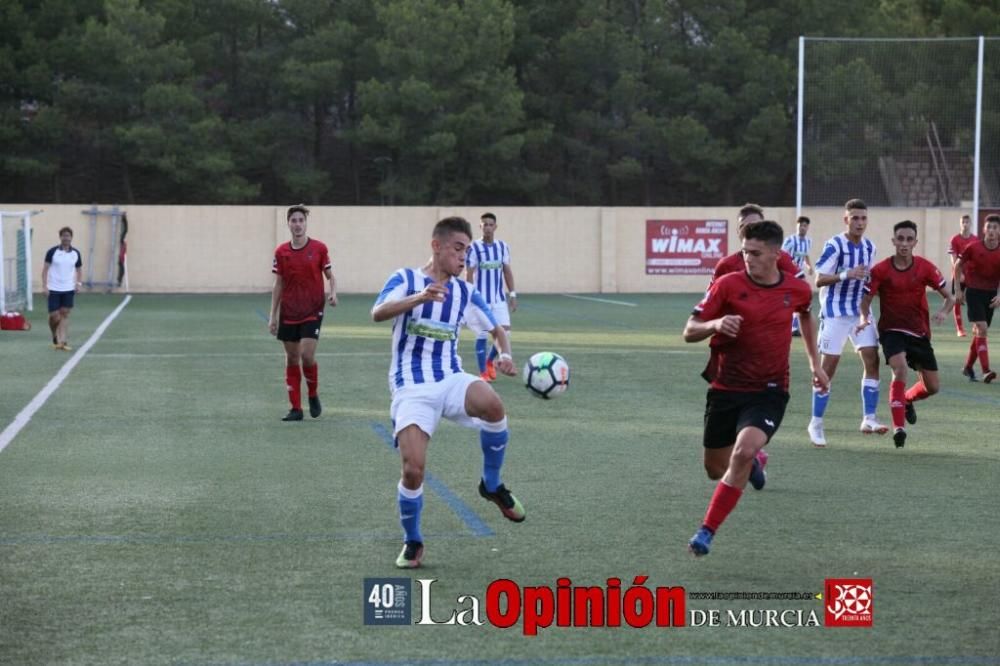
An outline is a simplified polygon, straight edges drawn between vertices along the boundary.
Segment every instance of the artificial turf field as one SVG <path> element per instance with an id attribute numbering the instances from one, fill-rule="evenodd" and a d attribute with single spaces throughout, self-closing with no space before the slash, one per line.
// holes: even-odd
<path id="1" fill-rule="evenodd" d="M 701 469 L 701 428 L 707 343 L 686 345 L 679 334 L 696 295 L 624 295 L 607 297 L 633 306 L 560 296 L 523 295 L 514 323 L 515 362 L 540 349 L 561 352 L 573 367 L 571 389 L 557 401 L 533 399 L 514 378 L 495 383 L 508 409 L 512 435 L 503 478 L 524 503 L 529 517 L 522 525 L 508 522 L 476 493 L 482 455 L 474 431 L 442 424 L 430 449 L 423 524 L 427 547 L 423 569 L 402 573 L 393 566 L 401 541 L 395 498 L 399 458 L 386 442 L 390 325 L 370 322 L 371 296 L 346 296 L 327 315 L 319 348 L 322 418 L 298 423 L 281 423 L 286 407 L 281 346 L 264 331 L 268 296 L 137 295 L 0 455 L 0 664 L 419 664 L 423 665 L 778 664 L 1000 664 L 1000 438 L 996 437 L 1000 386 L 968 383 L 958 374 L 968 345 L 945 324 L 934 331 L 944 390 L 918 406 L 919 419 L 902 451 L 886 437 L 860 435 L 859 359 L 846 353 L 839 369 L 826 421 L 827 450 L 815 450 L 806 437 L 810 390 L 800 341 L 794 341 L 792 397 L 783 425 L 771 443 L 768 487 L 747 493 L 717 535 L 710 556 L 695 560 L 684 544 L 698 526 L 714 486 Z M 554 585 L 560 576 L 589 587 L 618 576 L 626 589 L 641 574 L 650 586 L 681 586 L 691 592 L 822 592 L 825 578 L 873 578 L 873 627 L 550 627 L 529 638 L 516 626 L 364 626 L 364 577 L 411 577 L 436 579 L 432 612 L 438 621 L 450 615 L 460 594 L 484 598 L 490 582 L 507 577 L 522 586 Z M 73 355 L 50 350 L 43 312 L 35 311 L 31 333 L 0 333 L 0 429 L 5 428 Z M 71 337 L 78 350 L 123 297 L 82 295 L 72 316 Z M 822 600 L 689 600 L 687 610 L 799 610 L 823 616 Z M 888 369 L 882 376 L 881 419 L 888 422 Z M 462 333 L 467 368 L 474 364 L 471 340 Z"/>

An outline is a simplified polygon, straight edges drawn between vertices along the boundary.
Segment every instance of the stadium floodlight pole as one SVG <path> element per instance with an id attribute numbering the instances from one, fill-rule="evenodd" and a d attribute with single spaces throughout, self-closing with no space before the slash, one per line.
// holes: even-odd
<path id="1" fill-rule="evenodd" d="M 796 217 L 801 216 L 802 206 L 802 180 L 803 158 L 803 133 L 804 121 L 803 117 L 804 101 L 804 69 L 805 63 L 804 59 L 805 37 L 800 35 L 799 40 L 798 63 L 797 140 L 796 173 Z"/>
<path id="2" fill-rule="evenodd" d="M 973 212 L 972 217 L 973 233 L 978 235 L 979 229 L 980 169 L 980 162 L 982 118 L 983 73 L 984 59 L 984 37 L 980 34 L 978 42 L 978 56 L 976 102 L 975 131 L 973 187 Z"/>

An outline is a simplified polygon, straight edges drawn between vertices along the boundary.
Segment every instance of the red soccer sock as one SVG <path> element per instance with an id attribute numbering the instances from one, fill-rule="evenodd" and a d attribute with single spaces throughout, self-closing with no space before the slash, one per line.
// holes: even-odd
<path id="1" fill-rule="evenodd" d="M 720 481 L 717 486 L 707 510 L 703 521 L 703 525 L 711 529 L 714 533 L 735 507 L 739 500 L 743 491 Z"/>
<path id="2" fill-rule="evenodd" d="M 286 384 L 289 399 L 292 409 L 301 410 L 301 368 L 298 364 L 293 366 L 286 366 Z"/>
<path id="3" fill-rule="evenodd" d="M 962 319 L 961 308 L 962 308 L 961 304 L 957 303 L 953 307 L 956 330 L 960 331 L 964 330 Z"/>
<path id="4" fill-rule="evenodd" d="M 906 390 L 904 381 L 893 380 L 890 385 L 890 407 L 892 422 L 894 428 L 904 428 L 905 418 Z"/>
<path id="5" fill-rule="evenodd" d="M 979 344 L 977 346 L 977 354 L 983 372 L 985 373 L 990 371 L 990 366 L 989 362 L 987 338 L 985 336 L 980 338 L 976 338 Z"/>
<path id="6" fill-rule="evenodd" d="M 916 402 L 927 398 L 930 394 L 922 380 L 920 380 L 906 391 L 905 397 L 907 402 Z"/>
<path id="7" fill-rule="evenodd" d="M 979 337 L 974 336 L 970 342 L 970 346 L 965 365 L 966 368 L 972 368 L 974 365 L 977 358 L 977 353 Z"/>
<path id="8" fill-rule="evenodd" d="M 302 371 L 306 380 L 308 395 L 311 398 L 317 397 L 318 393 L 318 364 L 314 364 L 310 366 L 302 365 Z"/>

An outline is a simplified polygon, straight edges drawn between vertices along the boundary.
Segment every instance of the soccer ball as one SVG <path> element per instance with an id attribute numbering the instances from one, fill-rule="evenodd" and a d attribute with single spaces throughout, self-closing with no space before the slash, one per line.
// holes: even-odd
<path id="1" fill-rule="evenodd" d="M 540 352 L 531 356 L 524 367 L 523 377 L 526 388 L 533 396 L 545 399 L 557 397 L 566 391 L 569 385 L 570 369 L 564 358 L 557 354 L 550 352 Z"/>

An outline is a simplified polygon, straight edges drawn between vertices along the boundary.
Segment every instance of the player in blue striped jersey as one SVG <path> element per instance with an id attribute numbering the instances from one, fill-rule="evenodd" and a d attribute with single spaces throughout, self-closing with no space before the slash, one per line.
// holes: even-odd
<path id="1" fill-rule="evenodd" d="M 402 458 L 402 475 L 398 487 L 398 503 L 405 544 L 395 564 L 401 568 L 419 567 L 425 549 L 419 525 L 423 503 L 423 481 L 428 445 L 441 417 L 479 430 L 484 462 L 478 493 L 498 506 L 505 517 L 517 523 L 525 519 L 525 509 L 499 479 L 509 436 L 504 405 L 490 385 L 463 371 L 457 351 L 458 329 L 466 317 L 492 332 L 501 350 L 496 368 L 510 377 L 516 373 L 506 334 L 493 317 L 478 291 L 459 277 L 462 273 L 473 231 L 464 218 L 452 217 L 437 222 L 431 239 L 432 257 L 421 269 L 400 269 L 391 275 L 376 300 L 371 313 L 375 322 L 393 320 L 392 359 L 388 376 L 392 398 L 390 411 L 396 444 Z"/>
<path id="2" fill-rule="evenodd" d="M 808 267 L 808 275 L 813 276 L 814 270 L 810 257 L 812 245 L 812 239 L 807 236 L 810 220 L 807 216 L 799 216 L 796 221 L 797 233 L 786 237 L 782 244 L 782 249 L 791 256 L 795 264 L 803 274 L 806 267 Z M 793 317 L 792 331 L 794 336 L 800 335 L 799 326 L 799 319 L 797 313 Z"/>
<path id="3" fill-rule="evenodd" d="M 846 202 L 844 215 L 845 231 L 827 241 L 816 263 L 816 286 L 820 288 L 820 305 L 821 323 L 818 344 L 822 357 L 822 364 L 831 384 L 846 340 L 850 338 L 864 365 L 864 372 L 861 384 L 862 416 L 860 431 L 866 434 L 886 434 L 888 427 L 878 422 L 876 415 L 879 398 L 879 375 L 878 338 L 873 325 L 856 331 L 859 319 L 861 298 L 871 267 L 875 264 L 876 249 L 872 241 L 864 237 L 868 222 L 867 205 L 861 199 L 852 199 Z M 812 415 L 807 431 L 813 444 L 818 447 L 826 446 L 823 419 L 831 390 L 813 388 Z"/>
<path id="4" fill-rule="evenodd" d="M 494 238 L 497 225 L 496 216 L 488 211 L 482 215 L 480 224 L 482 238 L 470 244 L 466 258 L 467 280 L 475 285 L 484 298 L 498 324 L 503 327 L 509 340 L 510 336 L 510 313 L 516 311 L 517 303 L 510 257 L 510 248 L 506 242 Z M 480 372 L 480 377 L 486 381 L 492 381 L 497 377 L 494 363 L 498 350 L 495 343 L 487 354 L 488 338 L 488 331 L 474 326 L 469 326 L 476 334 L 476 354 Z"/>

